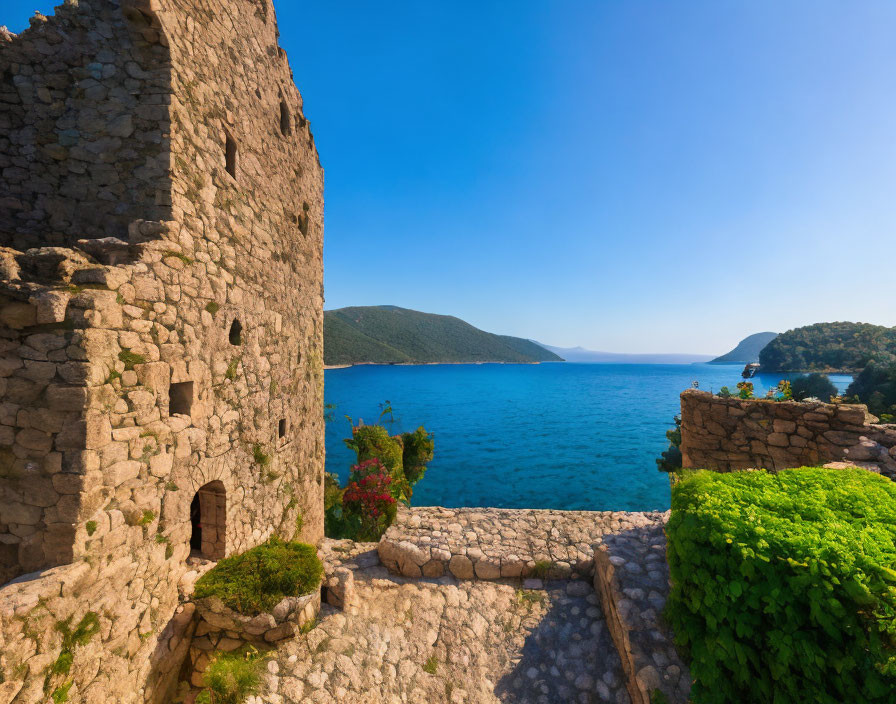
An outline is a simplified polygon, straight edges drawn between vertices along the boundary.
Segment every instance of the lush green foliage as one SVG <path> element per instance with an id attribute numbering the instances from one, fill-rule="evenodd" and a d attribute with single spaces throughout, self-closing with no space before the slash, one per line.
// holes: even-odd
<path id="1" fill-rule="evenodd" d="M 736 384 L 736 388 L 738 389 L 738 394 L 739 398 L 746 400 L 752 398 L 754 394 L 754 383 L 746 381 L 741 381 Z"/>
<path id="2" fill-rule="evenodd" d="M 872 361 L 888 363 L 896 361 L 896 329 L 862 323 L 837 322 L 833 323 L 821 323 L 791 330 L 778 336 L 759 353 L 763 372 L 778 371 L 855 371 L 863 369 Z"/>
<path id="3" fill-rule="evenodd" d="M 741 364 L 754 363 L 758 361 L 762 349 L 778 335 L 778 333 L 770 332 L 762 332 L 751 335 L 744 339 L 731 351 L 709 362 L 711 364 L 739 363 Z"/>
<path id="4" fill-rule="evenodd" d="M 352 427 L 352 437 L 345 440 L 346 445 L 357 453 L 358 463 L 351 468 L 348 484 L 342 489 L 335 475 L 327 475 L 325 483 L 325 532 L 328 537 L 370 541 L 378 540 L 396 517 L 398 502 L 410 504 L 414 484 L 424 477 L 427 465 L 435 454 L 433 437 L 421 425 L 415 432 L 392 436 L 383 425 L 369 425 Z M 387 414 L 391 420 L 392 412 L 387 400 L 381 419 Z"/>
<path id="5" fill-rule="evenodd" d="M 356 541 L 377 541 L 394 520 L 397 513 L 397 498 L 392 495 L 392 479 L 379 459 L 371 458 L 352 467 L 349 483 L 342 493 L 342 513 L 344 524 Z"/>
<path id="6" fill-rule="evenodd" d="M 402 460 L 405 478 L 411 486 L 423 478 L 428 464 L 432 461 L 434 454 L 434 441 L 432 435 L 425 430 L 422 425 L 412 433 L 405 433 L 401 435 L 403 449 Z"/>
<path id="7" fill-rule="evenodd" d="M 243 614 L 252 615 L 268 611 L 284 598 L 290 596 L 299 596 L 313 592 L 319 586 L 323 573 L 323 568 L 314 546 L 296 542 L 285 542 L 273 536 L 265 543 L 240 554 L 225 558 L 196 582 L 194 595 L 197 599 L 213 596 L 219 597 L 229 607 Z"/>
<path id="8" fill-rule="evenodd" d="M 562 361 L 560 357 L 536 344 L 524 339 L 497 335 L 482 331 L 457 318 L 431 314 L 390 306 L 370 306 L 345 308 L 324 312 L 324 362 L 329 365 L 361 363 L 506 362 Z"/>
<path id="9" fill-rule="evenodd" d="M 866 471 L 805 468 L 772 473 L 757 471 L 722 474 L 701 471 L 691 474 L 673 486 L 672 515 L 667 527 L 669 560 L 673 583 L 667 614 L 679 644 L 689 655 L 695 684 L 691 695 L 696 704 L 729 704 L 734 701 L 767 704 L 862 704 L 892 702 L 896 675 L 896 483 Z"/>
<path id="10" fill-rule="evenodd" d="M 818 372 L 807 375 L 802 375 L 791 380 L 790 385 L 793 399 L 797 401 L 802 401 L 808 398 L 816 398 L 824 402 L 829 402 L 831 398 L 838 395 L 836 387 L 829 379 L 827 375 Z"/>
<path id="11" fill-rule="evenodd" d="M 259 690 L 261 672 L 266 658 L 255 649 L 250 648 L 228 653 L 219 653 L 209 664 L 203 675 L 204 690 L 197 697 L 196 704 L 242 704 L 246 698 Z"/>
<path id="12" fill-rule="evenodd" d="M 681 417 L 677 415 L 674 418 L 674 428 L 670 429 L 666 431 L 666 436 L 669 441 L 669 446 L 656 461 L 659 470 L 665 472 L 676 472 L 680 470 L 682 466 L 683 458 L 680 448 L 681 442 Z"/>
<path id="13" fill-rule="evenodd" d="M 896 363 L 884 364 L 872 362 L 857 376 L 846 392 L 847 396 L 853 396 L 868 405 L 870 412 L 880 417 L 883 422 L 896 422 Z"/>

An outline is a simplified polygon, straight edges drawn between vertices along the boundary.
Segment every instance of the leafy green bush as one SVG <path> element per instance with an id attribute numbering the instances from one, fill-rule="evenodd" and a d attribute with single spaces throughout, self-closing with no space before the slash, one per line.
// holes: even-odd
<path id="1" fill-rule="evenodd" d="M 674 428 L 670 429 L 666 431 L 666 437 L 669 441 L 669 447 L 661 453 L 661 457 L 656 462 L 659 470 L 665 472 L 675 472 L 681 469 L 683 462 L 683 456 L 680 449 L 681 441 L 681 417 L 677 415 L 674 418 Z"/>
<path id="2" fill-rule="evenodd" d="M 692 697 L 696 704 L 754 703 L 881 704 L 893 701 L 896 674 L 896 483 L 866 471 L 801 468 L 775 474 L 759 471 L 719 474 L 701 471 L 684 478 L 673 487 L 668 552 L 673 586 L 666 614 L 679 642 L 691 659 Z"/>
<path id="3" fill-rule="evenodd" d="M 881 364 L 872 362 L 856 377 L 847 390 L 846 395 L 854 396 L 869 407 L 870 412 L 880 417 L 883 422 L 894 422 L 896 418 L 896 363 L 888 364 Z"/>
<path id="4" fill-rule="evenodd" d="M 224 559 L 197 581 L 194 594 L 197 599 L 213 596 L 219 597 L 229 607 L 243 614 L 253 615 L 270 610 L 285 597 L 303 595 L 313 592 L 319 585 L 324 571 L 314 546 L 297 542 L 286 542 L 274 537 L 265 543 L 240 554 Z"/>
<path id="5" fill-rule="evenodd" d="M 422 425 L 413 432 L 392 436 L 383 425 L 352 426 L 352 437 L 345 440 L 346 445 L 357 453 L 358 463 L 352 466 L 348 486 L 341 488 L 335 475 L 327 475 L 325 483 L 325 534 L 332 538 L 348 538 L 361 541 L 374 541 L 379 539 L 395 518 L 398 502 L 410 505 L 414 484 L 424 476 L 428 464 L 434 456 L 434 440 Z M 392 409 L 387 400 L 381 418 L 392 415 Z"/>
<path id="6" fill-rule="evenodd" d="M 838 394 L 836 387 L 829 379 L 826 374 L 818 373 L 812 373 L 812 374 L 800 376 L 790 381 L 793 398 L 798 401 L 802 401 L 810 397 L 819 399 L 820 401 L 827 402 L 834 396 Z"/>
<path id="7" fill-rule="evenodd" d="M 432 435 L 425 430 L 422 425 L 412 433 L 405 433 L 401 435 L 403 450 L 403 471 L 406 478 L 411 487 L 424 476 L 428 463 L 432 461 L 434 454 L 434 441 Z"/>
<path id="8" fill-rule="evenodd" d="M 205 688 L 197 697 L 196 704 L 240 704 L 259 689 L 261 672 L 265 659 L 256 649 L 251 649 L 218 654 L 209 664 L 203 675 L 203 683 Z"/>

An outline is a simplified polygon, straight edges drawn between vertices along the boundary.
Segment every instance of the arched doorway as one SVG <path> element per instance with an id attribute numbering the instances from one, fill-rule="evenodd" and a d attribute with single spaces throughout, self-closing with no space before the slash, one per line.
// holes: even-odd
<path id="1" fill-rule="evenodd" d="M 191 555 L 211 560 L 218 560 L 224 557 L 226 546 L 226 493 L 223 483 L 217 480 L 208 483 L 200 488 L 192 500 L 190 509 L 191 531 L 190 545 Z"/>

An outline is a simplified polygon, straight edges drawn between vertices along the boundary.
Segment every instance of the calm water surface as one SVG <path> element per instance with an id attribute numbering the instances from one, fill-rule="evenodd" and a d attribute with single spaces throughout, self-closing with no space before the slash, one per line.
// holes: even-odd
<path id="1" fill-rule="evenodd" d="M 717 391 L 723 385 L 735 388 L 743 365 L 643 365 L 552 363 L 538 365 L 495 365 L 363 366 L 325 371 L 325 401 L 336 405 L 334 421 L 327 426 L 327 469 L 345 480 L 355 456 L 341 441 L 351 433 L 345 415 L 373 424 L 379 416 L 378 404 L 389 399 L 395 410 L 394 432 L 411 430 L 422 424 L 435 435 L 435 457 L 425 478 L 415 487 L 414 505 L 605 510 L 638 510 L 667 509 L 670 499 L 667 477 L 656 470 L 655 460 L 667 446 L 665 434 L 679 408 L 679 393 L 697 381 L 701 389 Z M 783 375 L 754 377 L 757 396 L 776 384 Z M 844 390 L 851 378 L 837 375 L 831 381 Z"/>

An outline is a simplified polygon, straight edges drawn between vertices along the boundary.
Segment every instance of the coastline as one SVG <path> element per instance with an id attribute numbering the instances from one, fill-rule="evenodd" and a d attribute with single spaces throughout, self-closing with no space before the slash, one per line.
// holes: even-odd
<path id="1" fill-rule="evenodd" d="M 553 360 L 549 360 L 545 362 L 538 361 L 530 362 L 483 361 L 441 362 L 386 362 L 382 363 L 372 362 L 359 362 L 346 364 L 328 365 L 324 364 L 324 370 L 349 368 L 356 366 L 425 366 L 448 365 L 474 365 L 497 364 L 505 364 L 536 365 L 544 363 L 557 363 Z M 561 362 L 566 360 L 557 360 Z"/>

